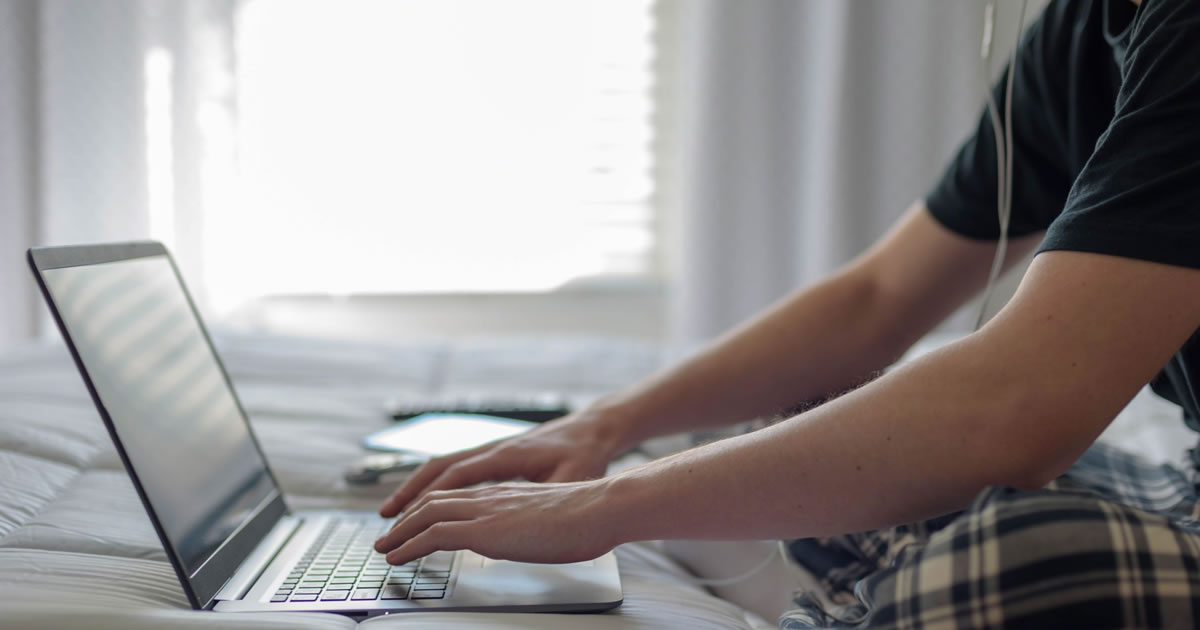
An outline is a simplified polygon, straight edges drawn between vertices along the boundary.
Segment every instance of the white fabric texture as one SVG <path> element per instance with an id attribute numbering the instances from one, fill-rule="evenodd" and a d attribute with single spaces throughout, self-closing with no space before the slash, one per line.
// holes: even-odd
<path id="1" fill-rule="evenodd" d="M 175 209 L 175 233 L 187 236 L 174 242 L 173 253 L 186 276 L 200 278 L 199 237 L 203 232 L 201 179 L 215 175 L 206 171 L 205 158 L 221 148 L 202 145 L 200 129 L 223 104 L 213 96 L 228 93 L 228 45 L 236 2 L 225 0 L 75 2 L 71 0 L 0 0 L 0 294 L 6 307 L 0 311 L 0 351 L 50 330 L 21 253 L 28 247 L 168 237 L 151 233 L 146 116 L 146 52 L 157 47 L 171 53 L 172 108 L 172 203 Z M 204 286 L 196 285 L 192 293 L 203 299 Z"/>
<path id="2" fill-rule="evenodd" d="M 6 628 L 349 627 L 353 621 L 331 615 L 258 614 L 232 615 L 191 611 L 90 400 L 63 347 L 29 347 L 0 357 L 0 625 Z M 659 365 L 659 352 L 642 344 L 610 339 L 481 340 L 460 346 L 437 344 L 358 344 L 266 337 L 220 336 L 217 343 L 266 453 L 294 508 L 374 508 L 391 487 L 350 488 L 339 479 L 342 468 L 364 452 L 357 442 L 365 433 L 384 425 L 383 403 L 388 397 L 523 386 L 534 392 L 558 388 L 579 401 L 643 376 Z M 665 554 L 657 544 L 643 543 L 618 549 L 627 602 L 612 614 L 577 616 L 419 613 L 368 621 L 372 625 L 403 622 L 407 627 L 556 628 L 762 628 L 797 581 L 778 563 L 746 584 L 714 589 L 724 600 L 686 581 L 687 568 L 705 578 L 725 578 L 759 562 L 764 547 L 757 543 L 670 543 Z M 1143 392 L 1102 438 L 1161 460 L 1179 460 L 1179 446 L 1195 440 L 1183 426 L 1176 408 Z M 914 354 L 947 341 L 943 338 L 924 343 Z"/>
<path id="3" fill-rule="evenodd" d="M 356 624 L 349 618 L 324 614 L 223 614 L 190 610 L 161 546 L 65 349 L 57 345 L 27 348 L 0 357 L 0 627 L 13 628 L 347 628 Z M 485 340 L 460 346 L 353 344 L 260 337 L 218 337 L 217 343 L 270 462 L 293 508 L 375 508 L 394 485 L 348 488 L 340 476 L 344 467 L 364 453 L 358 442 L 365 433 L 387 425 L 382 406 L 387 397 L 481 390 L 480 385 L 557 389 L 579 400 L 639 378 L 658 366 L 659 353 L 646 345 L 610 339 Z M 414 613 L 366 621 L 372 627 L 398 623 L 407 628 L 573 628 L 611 630 L 682 627 L 704 629 L 774 626 L 686 581 L 687 571 L 649 542 L 617 549 L 626 601 L 612 613 L 593 615 Z"/>
<path id="4" fill-rule="evenodd" d="M 707 0 L 685 3 L 681 61 L 679 155 L 681 171 L 674 192 L 678 242 L 673 249 L 672 340 L 688 344 L 713 337 L 793 289 L 814 282 L 859 253 L 884 232 L 906 206 L 923 194 L 978 116 L 981 101 L 979 47 L 982 24 L 982 1 L 926 0 L 915 2 L 768 1 L 741 3 Z M 1010 45 L 1010 35 L 997 32 L 998 50 Z M 1002 10 L 999 29 L 1009 27 Z"/>

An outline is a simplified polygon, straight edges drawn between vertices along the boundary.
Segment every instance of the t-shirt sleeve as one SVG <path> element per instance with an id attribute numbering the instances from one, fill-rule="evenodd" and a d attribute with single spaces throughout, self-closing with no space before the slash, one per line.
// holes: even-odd
<path id="1" fill-rule="evenodd" d="M 1062 208 L 1073 181 L 1067 169 L 1068 138 L 1066 118 L 1067 106 L 1061 87 L 1065 80 L 1062 71 L 1069 59 L 1069 41 L 1062 31 L 1072 20 L 1066 13 L 1071 3 L 1052 3 L 1024 33 L 1019 44 L 1012 106 L 1014 157 L 1013 197 L 1009 235 L 1018 236 L 1044 231 Z M 952 231 L 969 238 L 994 240 L 998 238 L 996 141 L 990 117 L 985 105 L 974 134 L 966 140 L 925 198 L 926 205 L 936 220 Z M 1010 67 L 1006 69 L 992 89 L 1002 124 L 1005 105 L 1005 85 Z"/>
<path id="2" fill-rule="evenodd" d="M 1050 227 L 1039 251 L 1072 250 L 1109 254 L 1183 266 L 1200 268 L 1200 1 L 1145 1 L 1134 22 L 1114 117 L 1070 191 L 1063 213 Z"/>

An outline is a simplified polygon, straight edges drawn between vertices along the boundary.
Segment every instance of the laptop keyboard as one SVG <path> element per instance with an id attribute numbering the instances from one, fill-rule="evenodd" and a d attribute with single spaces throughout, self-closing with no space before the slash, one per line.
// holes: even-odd
<path id="1" fill-rule="evenodd" d="M 453 552 L 440 551 L 402 566 L 388 566 L 383 554 L 374 551 L 373 546 L 376 540 L 385 533 L 390 525 L 358 520 L 333 520 L 321 533 L 310 548 L 300 558 L 269 601 L 277 602 L 353 601 L 443 599 L 450 581 Z"/>

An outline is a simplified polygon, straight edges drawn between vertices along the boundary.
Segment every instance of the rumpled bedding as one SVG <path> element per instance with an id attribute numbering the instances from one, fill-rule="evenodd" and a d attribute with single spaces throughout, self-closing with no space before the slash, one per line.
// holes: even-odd
<path id="1" fill-rule="evenodd" d="M 27 346 L 0 357 L 0 627 L 7 629 L 158 628 L 351 628 L 357 621 L 339 615 L 279 613 L 225 614 L 191 610 L 78 374 L 61 343 Z M 482 339 L 449 343 L 364 344 L 252 335 L 220 334 L 214 338 L 270 463 L 293 508 L 375 508 L 392 486 L 348 487 L 341 479 L 342 468 L 365 453 L 358 443 L 364 434 L 387 425 L 382 405 L 389 398 L 451 392 L 490 394 L 555 391 L 581 401 L 645 375 L 659 365 L 659 351 L 645 343 L 616 339 Z M 374 628 L 397 623 L 406 628 L 570 628 L 608 630 L 663 628 L 744 629 L 776 626 L 686 580 L 689 573 L 652 542 L 618 548 L 626 603 L 611 613 L 594 615 L 415 613 L 369 619 L 362 624 Z"/>

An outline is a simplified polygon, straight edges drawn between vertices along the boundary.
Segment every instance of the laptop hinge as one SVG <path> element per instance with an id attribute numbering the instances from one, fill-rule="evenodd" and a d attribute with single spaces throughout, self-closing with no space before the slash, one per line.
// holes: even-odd
<path id="1" fill-rule="evenodd" d="M 245 559 L 234 573 L 218 591 L 212 600 L 236 600 L 244 596 L 300 527 L 302 520 L 292 515 L 287 515 L 282 518 Z"/>

